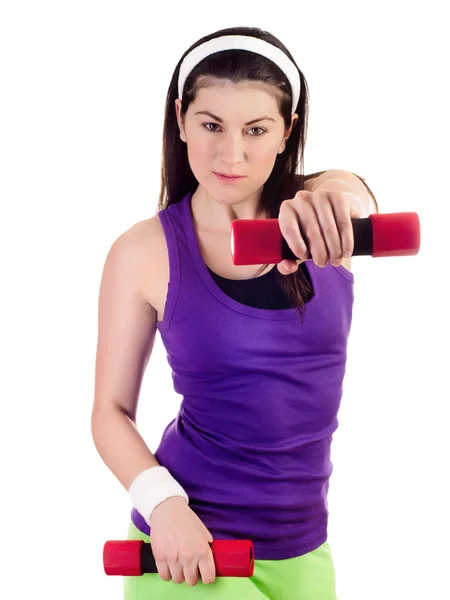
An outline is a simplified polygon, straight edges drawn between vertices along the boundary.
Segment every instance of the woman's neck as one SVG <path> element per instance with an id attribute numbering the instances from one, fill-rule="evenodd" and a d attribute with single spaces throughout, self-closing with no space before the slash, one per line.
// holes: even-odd
<path id="1" fill-rule="evenodd" d="M 265 214 L 258 216 L 260 193 L 258 192 L 239 202 L 231 203 L 225 196 L 222 202 L 214 199 L 207 193 L 205 189 L 198 186 L 197 190 L 192 194 L 191 203 L 191 208 L 194 221 L 198 229 L 210 233 L 225 234 L 229 234 L 232 221 L 240 219 L 260 219 L 267 218 Z"/>

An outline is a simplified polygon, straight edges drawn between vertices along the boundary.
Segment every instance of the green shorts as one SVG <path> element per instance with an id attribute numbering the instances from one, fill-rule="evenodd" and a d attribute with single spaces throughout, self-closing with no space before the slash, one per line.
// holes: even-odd
<path id="1" fill-rule="evenodd" d="M 123 577 L 124 589 L 124 600 L 202 600 L 206 599 L 217 600 L 337 600 L 335 585 L 335 571 L 329 545 L 327 541 L 317 549 L 301 556 L 283 560 L 254 560 L 254 575 L 250 578 L 232 577 L 217 577 L 212 584 L 203 584 L 200 574 L 196 585 L 188 586 L 184 580 L 180 585 L 172 581 L 164 581 L 158 573 L 147 573 L 141 576 Z M 139 531 L 131 521 L 126 539 L 139 539 L 149 542 L 151 538 Z"/>

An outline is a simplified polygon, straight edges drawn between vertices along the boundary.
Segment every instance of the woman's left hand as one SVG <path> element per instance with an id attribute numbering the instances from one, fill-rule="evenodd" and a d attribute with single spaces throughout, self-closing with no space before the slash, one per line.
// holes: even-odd
<path id="1" fill-rule="evenodd" d="M 296 271 L 300 263 L 308 259 L 308 249 L 300 232 L 299 223 L 307 239 L 310 252 L 316 265 L 324 268 L 328 262 L 335 266 L 339 266 L 346 251 L 350 252 L 349 258 L 353 252 L 354 246 L 353 231 L 351 218 L 361 218 L 367 211 L 364 202 L 354 193 L 338 191 L 330 191 L 317 189 L 313 192 L 302 190 L 298 192 L 293 199 L 284 200 L 281 204 L 278 218 L 280 230 L 288 245 L 299 260 L 284 259 L 276 266 L 283 275 L 288 275 Z"/>

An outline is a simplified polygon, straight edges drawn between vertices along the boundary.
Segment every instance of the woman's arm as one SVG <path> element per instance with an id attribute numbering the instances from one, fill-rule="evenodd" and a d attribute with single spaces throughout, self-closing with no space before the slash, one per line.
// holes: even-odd
<path id="1" fill-rule="evenodd" d="M 144 470 L 159 464 L 148 448 L 136 427 L 136 413 L 143 376 L 153 348 L 156 332 L 156 311 L 145 299 L 139 284 L 143 272 L 148 272 L 148 261 L 152 261 L 152 246 L 156 249 L 155 241 L 152 242 L 151 225 L 146 224 L 146 235 L 142 236 L 142 224 L 138 223 L 116 239 L 106 258 L 100 286 L 98 310 L 98 335 L 95 377 L 95 388 L 91 422 L 92 435 L 96 449 L 107 466 L 127 490 L 136 476 Z"/>
<path id="2" fill-rule="evenodd" d="M 378 204 L 372 191 L 367 184 L 364 178 L 352 172 L 341 170 L 329 170 L 310 174 L 305 176 L 304 189 L 311 192 L 319 188 L 326 189 L 327 182 L 330 181 L 336 182 L 338 180 L 345 184 L 341 188 L 342 191 L 349 189 L 364 199 L 370 215 L 373 211 L 373 207 L 375 207 L 375 212 L 379 212 Z"/>

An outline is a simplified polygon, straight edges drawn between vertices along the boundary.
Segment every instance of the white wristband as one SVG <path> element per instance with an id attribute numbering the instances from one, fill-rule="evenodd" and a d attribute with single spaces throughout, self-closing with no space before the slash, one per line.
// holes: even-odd
<path id="1" fill-rule="evenodd" d="M 129 494 L 133 505 L 144 518 L 149 526 L 152 512 L 158 505 L 170 497 L 183 496 L 189 504 L 189 499 L 186 492 L 165 467 L 161 466 L 156 466 L 148 469 L 140 473 L 133 481 L 129 489 Z"/>

